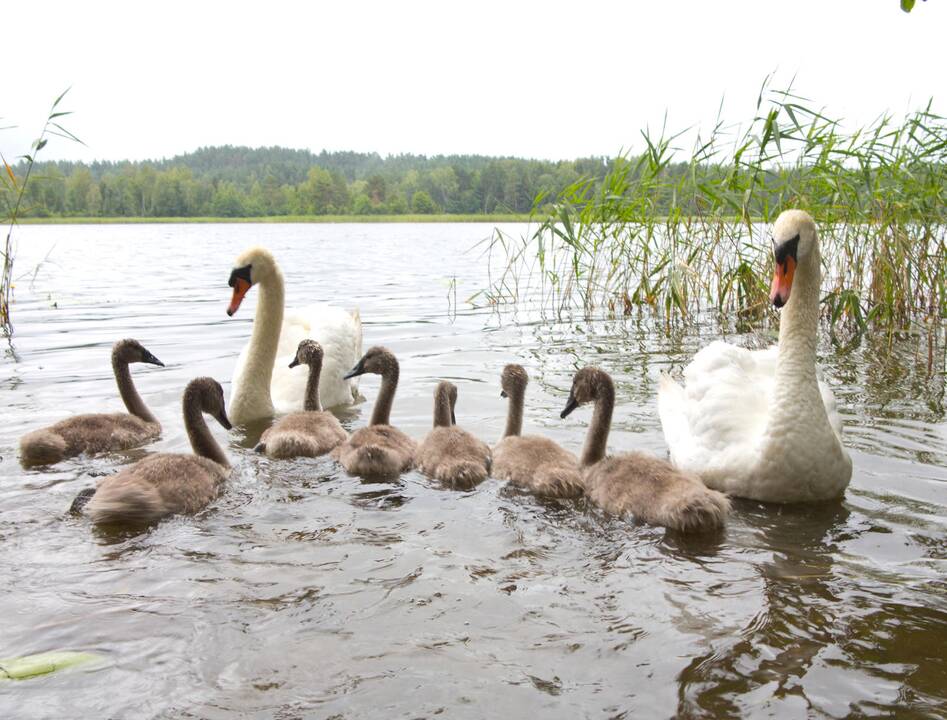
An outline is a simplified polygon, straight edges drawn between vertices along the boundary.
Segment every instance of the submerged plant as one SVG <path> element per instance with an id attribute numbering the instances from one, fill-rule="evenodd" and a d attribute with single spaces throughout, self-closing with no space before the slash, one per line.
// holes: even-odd
<path id="1" fill-rule="evenodd" d="M 59 104 L 69 90 L 67 88 L 53 103 L 39 137 L 32 143 L 31 153 L 21 156 L 23 170 L 19 179 L 5 157 L 0 152 L 0 159 L 3 163 L 5 172 L 0 177 L 3 191 L 0 195 L 8 201 L 4 223 L 8 224 L 3 253 L 3 269 L 0 278 L 0 326 L 6 336 L 11 337 L 13 330 L 11 310 L 13 283 L 13 269 L 15 250 L 12 237 L 14 228 L 19 218 L 27 209 L 23 204 L 31 180 L 37 154 L 48 144 L 48 136 L 56 136 L 82 143 L 79 139 L 61 125 L 60 118 L 71 114 L 71 112 L 57 110 Z"/>
<path id="2" fill-rule="evenodd" d="M 718 120 L 708 137 L 698 137 L 689 159 L 677 160 L 674 145 L 682 134 L 641 132 L 647 150 L 639 156 L 619 155 L 601 182 L 586 177 L 571 184 L 551 201 L 538 196 L 534 208 L 535 230 L 516 240 L 496 230 L 489 244 L 490 253 L 500 255 L 503 267 L 486 294 L 494 304 L 521 300 L 533 271 L 537 268 L 543 307 L 629 313 L 636 307 L 649 307 L 661 313 L 668 324 L 711 310 L 753 322 L 768 315 L 768 272 L 772 263 L 766 227 L 782 209 L 806 208 L 820 224 L 824 262 L 824 314 L 833 327 L 844 323 L 863 330 L 870 322 L 898 328 L 919 319 L 947 316 L 947 122 L 928 105 L 898 121 L 886 114 L 867 127 L 851 131 L 789 90 L 770 90 L 767 79 L 758 97 L 755 116 L 746 129 L 734 132 Z"/>

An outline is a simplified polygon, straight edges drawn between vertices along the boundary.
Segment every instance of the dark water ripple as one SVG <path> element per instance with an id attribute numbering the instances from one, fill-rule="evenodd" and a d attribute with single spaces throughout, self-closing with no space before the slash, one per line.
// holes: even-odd
<path id="1" fill-rule="evenodd" d="M 476 717 L 541 711 L 551 717 L 940 716 L 947 701 L 947 521 L 947 423 L 944 416 L 944 330 L 821 343 L 822 366 L 840 401 L 856 471 L 845 502 L 817 508 L 775 508 L 739 501 L 725 535 L 698 541 L 609 517 L 581 503 L 542 502 L 490 481 L 471 492 L 447 492 L 414 472 L 393 483 L 363 484 L 324 460 L 277 463 L 250 453 L 255 437 L 225 436 L 236 471 L 220 500 L 197 517 L 173 518 L 144 533 L 102 533 L 66 513 L 75 492 L 147 453 L 188 447 L 179 418 L 181 389 L 192 376 L 210 374 L 227 384 L 237 354 L 249 336 L 255 297 L 232 319 L 225 317 L 231 259 L 251 243 L 267 244 L 284 265 L 290 307 L 323 300 L 362 308 L 367 344 L 386 343 L 399 355 L 404 369 L 393 416 L 406 431 L 420 437 L 429 428 L 432 385 L 445 376 L 459 385 L 458 420 L 489 441 L 501 434 L 505 407 L 498 397 L 498 372 L 510 360 L 522 362 L 531 373 L 526 425 L 579 449 L 589 413 L 558 419 L 575 368 L 594 361 L 614 374 L 620 399 L 610 446 L 666 453 L 653 405 L 660 370 L 678 368 L 722 330 L 713 322 L 666 331 L 660 318 L 549 319 L 529 310 L 499 314 L 463 303 L 486 283 L 486 263 L 467 249 L 491 231 L 476 225 L 19 227 L 16 343 L 0 364 L 6 421 L 0 427 L 0 618 L 0 657 L 67 648 L 103 653 L 103 664 L 0 687 L 2 717 Z M 28 472 L 18 466 L 15 447 L 21 433 L 79 410 L 119 408 L 107 358 L 112 341 L 136 336 L 169 367 L 136 371 L 136 383 L 166 430 L 150 448 Z M 369 378 L 361 386 L 370 402 L 340 416 L 350 429 L 364 423 L 378 384 Z M 756 345 L 773 341 L 771 331 L 729 339 Z"/>

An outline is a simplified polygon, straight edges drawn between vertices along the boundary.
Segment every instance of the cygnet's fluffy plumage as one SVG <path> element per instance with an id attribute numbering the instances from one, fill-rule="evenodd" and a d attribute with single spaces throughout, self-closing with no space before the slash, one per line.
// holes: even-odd
<path id="1" fill-rule="evenodd" d="M 583 495 L 584 487 L 576 456 L 549 439 L 539 436 L 521 436 L 525 392 L 529 377 L 521 365 L 511 364 L 505 367 L 501 376 L 501 395 L 510 399 L 504 436 L 493 450 L 492 472 L 494 476 L 540 496 L 558 498 L 575 498 Z"/>
<path id="2" fill-rule="evenodd" d="M 158 437 L 161 432 L 160 423 L 148 409 L 135 389 L 128 367 L 129 363 L 145 363 L 163 366 L 161 362 L 136 340 L 127 339 L 116 342 L 112 351 L 112 365 L 117 384 L 128 413 L 99 413 L 78 415 L 26 434 L 20 440 L 20 461 L 26 467 L 53 464 L 82 453 L 95 454 L 132 448 Z"/>
<path id="3" fill-rule="evenodd" d="M 302 340 L 298 346 L 296 356 L 290 364 L 291 368 L 302 363 L 308 365 L 309 369 L 305 400 L 305 409 L 282 417 L 264 432 L 256 449 L 266 453 L 270 458 L 285 459 L 302 456 L 315 457 L 328 453 L 348 437 L 335 415 L 321 408 L 319 393 L 320 374 L 324 355 L 322 347 L 314 340 Z"/>
<path id="4" fill-rule="evenodd" d="M 455 424 L 455 408 L 457 397 L 457 387 L 443 380 L 437 387 L 434 394 L 434 427 L 418 446 L 416 464 L 420 471 L 454 489 L 470 489 L 488 477 L 491 463 L 491 452 L 489 446 Z"/>
<path id="5" fill-rule="evenodd" d="M 723 494 L 705 487 L 696 476 L 678 471 L 665 461 L 642 452 L 629 452 L 603 459 L 587 469 L 585 473 L 586 493 L 591 500 L 608 512 L 617 515 L 630 515 L 649 524 L 662 526 L 685 532 L 699 532 L 718 529 L 724 525 L 729 511 L 729 502 Z"/>
<path id="6" fill-rule="evenodd" d="M 96 523 L 106 524 L 123 523 L 150 523 L 172 514 L 198 512 L 217 496 L 221 485 L 230 475 L 230 465 L 225 455 L 210 433 L 201 413 L 211 414 L 223 427 L 230 429 L 230 424 L 225 411 L 222 387 L 214 380 L 206 377 L 192 380 L 186 388 L 183 401 L 184 421 L 194 454 L 158 454 L 149 456 L 101 481 L 87 502 L 74 504 Z"/>
<path id="7" fill-rule="evenodd" d="M 581 460 L 586 491 L 589 498 L 608 512 L 618 515 L 632 515 L 637 520 L 684 532 L 702 532 L 716 530 L 725 525 L 730 503 L 724 495 L 703 485 L 695 475 L 682 472 L 663 460 L 638 451 L 605 458 L 605 452 L 614 406 L 614 385 L 609 375 L 599 368 L 587 367 L 576 373 L 566 407 L 561 414 L 565 417 L 581 404 L 594 401 L 595 409 Z"/>
<path id="8" fill-rule="evenodd" d="M 382 375 L 382 384 L 369 425 L 359 429 L 332 451 L 332 456 L 351 474 L 369 479 L 389 479 L 397 476 L 413 467 L 417 446 L 416 442 L 400 430 L 389 424 L 391 408 L 399 377 L 399 364 L 392 352 L 383 347 L 376 346 L 369 349 L 357 364 L 345 377 L 353 377 L 368 373 Z"/>

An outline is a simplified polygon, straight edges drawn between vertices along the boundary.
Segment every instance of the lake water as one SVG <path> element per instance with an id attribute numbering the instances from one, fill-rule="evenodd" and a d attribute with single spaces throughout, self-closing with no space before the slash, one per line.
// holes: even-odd
<path id="1" fill-rule="evenodd" d="M 489 480 L 471 492 L 447 491 L 414 472 L 391 484 L 361 483 L 325 460 L 272 462 L 249 451 L 255 439 L 212 425 L 234 463 L 233 477 L 216 503 L 196 517 L 174 517 L 143 533 L 105 534 L 67 512 L 75 493 L 150 451 L 190 451 L 180 418 L 181 389 L 195 375 L 212 375 L 228 387 L 236 356 L 249 337 L 258 294 L 252 290 L 235 318 L 226 317 L 232 260 L 252 243 L 269 246 L 284 268 L 289 308 L 321 300 L 362 310 L 366 346 L 384 343 L 398 355 L 403 369 L 392 421 L 417 438 L 429 430 L 434 383 L 445 377 L 459 385 L 458 422 L 492 444 L 502 432 L 506 408 L 497 381 L 504 363 L 521 362 L 531 374 L 524 431 L 544 433 L 578 451 L 592 412 L 558 419 L 576 367 L 596 363 L 614 375 L 619 399 L 609 447 L 667 453 L 653 403 L 660 370 L 678 368 L 722 331 L 713 324 L 664 332 L 662 322 L 648 317 L 547 320 L 534 313 L 475 308 L 463 301 L 487 283 L 487 262 L 469 248 L 491 233 L 488 225 L 160 225 L 19 227 L 14 339 L 0 366 L 5 421 L 0 427 L 0 658 L 63 648 L 101 653 L 102 663 L 16 683 L 0 683 L 0 718 L 475 717 L 541 712 L 548 717 L 823 717 L 866 716 L 943 717 L 947 703 L 947 433 L 943 331 L 822 343 L 821 362 L 840 402 L 856 469 L 844 502 L 796 510 L 738 501 L 725 534 L 696 541 L 605 515 L 579 502 L 544 502 Z M 30 472 L 19 468 L 16 446 L 22 433 L 77 412 L 122 409 L 109 366 L 110 345 L 121 337 L 136 337 L 168 366 L 134 368 L 138 389 L 165 427 L 162 439 L 144 449 Z M 341 417 L 350 429 L 367 422 L 378 379 L 367 375 L 360 384 L 367 401 Z M 773 341 L 772 331 L 727 338 L 754 345 Z"/>

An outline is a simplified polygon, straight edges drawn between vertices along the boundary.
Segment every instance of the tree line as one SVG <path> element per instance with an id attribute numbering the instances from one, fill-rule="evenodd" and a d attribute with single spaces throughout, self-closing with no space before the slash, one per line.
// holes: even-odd
<path id="1" fill-rule="evenodd" d="M 558 161 L 467 155 L 443 156 L 395 155 L 383 157 L 375 153 L 335 152 L 314 153 L 303 150 L 223 146 L 207 148 L 160 161 L 82 163 L 65 161 L 36 163 L 19 215 L 23 217 L 223 217 L 227 218 L 338 215 L 459 214 L 526 214 L 538 207 L 545 213 L 558 203 L 581 204 L 604 193 L 596 202 L 618 203 L 625 212 L 662 216 L 675 212 L 699 214 L 734 187 L 743 188 L 753 178 L 753 206 L 772 206 L 787 201 L 787 191 L 813 172 L 812 164 L 766 169 L 737 162 L 700 162 L 693 158 L 680 163 L 663 156 L 655 169 L 650 155 L 587 158 Z M 628 190 L 610 187 L 616 173 L 621 173 L 640 190 L 630 202 Z M 942 176 L 943 166 L 936 163 L 917 166 L 917 177 Z M 13 202 L 12 184 L 0 188 L 0 200 L 10 207 Z M 859 175 L 858 169 L 839 167 L 839 178 Z M 872 191 L 859 185 L 861 200 L 870 199 Z M 837 181 L 823 187 L 827 196 L 837 191 Z M 25 162 L 11 169 L 20 178 L 25 172 Z M 741 203 L 733 202 L 732 214 L 741 215 Z"/>
<path id="2" fill-rule="evenodd" d="M 36 163 L 22 215 L 38 217 L 260 217 L 297 215 L 446 214 L 529 213 L 537 197 L 552 197 L 581 178 L 602 179 L 616 161 L 598 157 L 559 161 L 550 161 L 468 155 L 443 156 L 395 155 L 383 157 L 376 153 L 322 152 L 318 154 L 303 150 L 223 146 L 205 148 L 165 160 L 80 163 L 65 161 Z"/>

